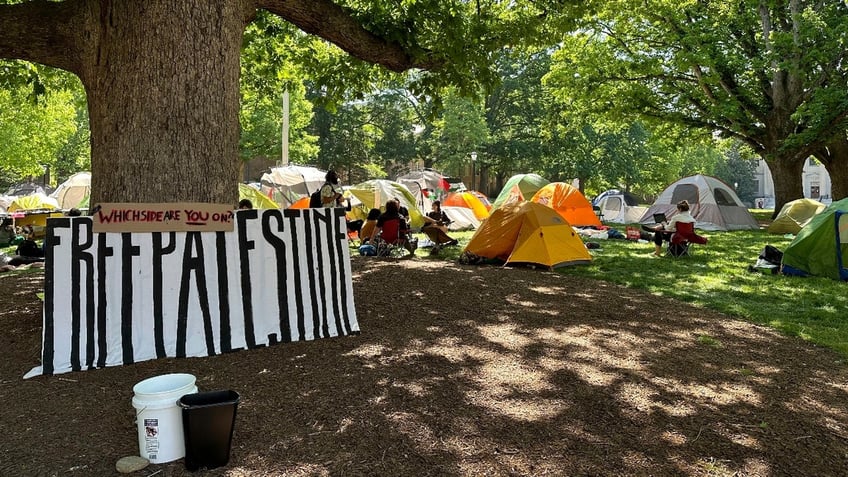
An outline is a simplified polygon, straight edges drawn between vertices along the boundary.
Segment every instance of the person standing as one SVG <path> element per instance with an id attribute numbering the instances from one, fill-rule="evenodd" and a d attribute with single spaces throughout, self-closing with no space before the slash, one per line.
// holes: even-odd
<path id="1" fill-rule="evenodd" d="M 321 189 L 320 195 L 322 207 L 339 207 L 343 206 L 342 199 L 342 191 L 339 185 L 339 181 L 337 173 L 333 170 L 327 172 L 325 178 L 325 182 Z"/>

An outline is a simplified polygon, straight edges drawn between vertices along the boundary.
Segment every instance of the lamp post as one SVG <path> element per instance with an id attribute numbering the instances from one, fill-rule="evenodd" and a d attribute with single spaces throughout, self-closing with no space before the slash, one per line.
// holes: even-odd
<path id="1" fill-rule="evenodd" d="M 471 190 L 476 190 L 476 186 L 475 182 L 476 180 L 476 176 L 475 165 L 477 157 L 477 152 L 473 151 L 470 153 L 471 163 L 472 161 L 471 182 Z"/>

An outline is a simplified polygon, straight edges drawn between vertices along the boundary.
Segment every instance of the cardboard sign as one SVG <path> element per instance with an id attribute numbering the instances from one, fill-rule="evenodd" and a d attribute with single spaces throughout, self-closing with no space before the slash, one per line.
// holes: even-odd
<path id="1" fill-rule="evenodd" d="M 233 222 L 234 213 L 232 205 L 203 203 L 104 203 L 94 208 L 93 225 L 95 233 L 148 232 L 205 232 L 232 231 L 234 227 Z"/>

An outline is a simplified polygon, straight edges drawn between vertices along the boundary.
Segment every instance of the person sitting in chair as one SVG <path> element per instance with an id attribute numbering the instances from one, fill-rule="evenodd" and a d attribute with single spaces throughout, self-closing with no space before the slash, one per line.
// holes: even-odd
<path id="1" fill-rule="evenodd" d="M 369 243 L 374 244 L 379 235 L 384 241 L 394 245 L 401 245 L 410 252 L 409 258 L 413 257 L 417 246 L 407 238 L 408 228 L 407 222 L 399 213 L 399 202 L 396 200 L 389 200 L 386 204 L 386 210 L 379 217 L 369 239 Z M 385 228 L 389 231 L 388 223 L 393 222 L 392 228 L 395 236 L 389 236 L 383 233 Z"/>
<path id="2" fill-rule="evenodd" d="M 361 228 L 360 233 L 361 241 L 363 244 L 369 242 L 381 213 L 380 209 L 376 208 L 369 209 L 369 211 L 365 221 Z"/>
<path id="3" fill-rule="evenodd" d="M 671 236 L 671 232 L 676 232 L 676 223 L 695 223 L 696 221 L 689 211 L 690 207 L 686 200 L 681 200 L 676 206 L 678 213 L 671 218 L 667 223 L 661 223 L 656 226 L 653 240 L 655 247 L 654 256 L 662 256 L 662 245 L 664 239 L 668 240 Z"/>
<path id="4" fill-rule="evenodd" d="M 437 252 L 442 246 L 449 245 L 456 245 L 458 241 L 450 237 L 447 233 L 447 226 L 452 222 L 441 208 L 441 204 L 439 200 L 432 202 L 432 210 L 424 217 L 425 223 L 422 228 L 421 231 L 427 235 L 429 239 L 435 243 L 434 252 Z"/>

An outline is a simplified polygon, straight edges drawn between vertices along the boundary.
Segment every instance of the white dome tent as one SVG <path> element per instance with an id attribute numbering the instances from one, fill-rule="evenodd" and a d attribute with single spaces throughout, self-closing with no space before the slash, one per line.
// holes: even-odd
<path id="1" fill-rule="evenodd" d="M 647 225 L 654 224 L 653 214 L 663 213 L 669 218 L 676 214 L 676 204 L 682 200 L 686 200 L 690 205 L 690 213 L 696 220 L 696 228 L 709 231 L 748 230 L 755 230 L 760 227 L 747 208 L 741 201 L 731 187 L 715 177 L 698 174 L 681 179 L 668 186 L 649 209 L 644 214 L 639 222 Z"/>
<path id="2" fill-rule="evenodd" d="M 610 189 L 598 195 L 593 202 L 593 205 L 598 207 L 603 221 L 606 222 L 624 224 L 630 224 L 638 222 L 647 210 L 647 207 L 639 206 L 639 202 L 634 195 L 628 192 L 615 189 Z"/>

